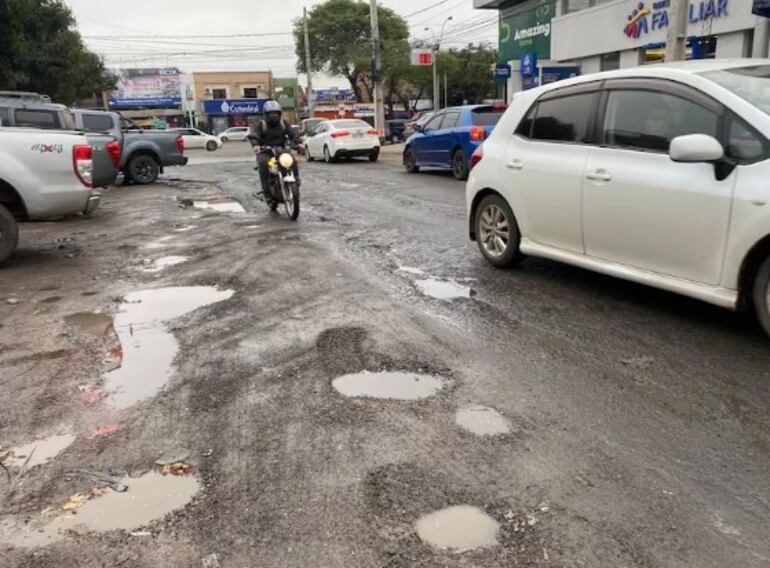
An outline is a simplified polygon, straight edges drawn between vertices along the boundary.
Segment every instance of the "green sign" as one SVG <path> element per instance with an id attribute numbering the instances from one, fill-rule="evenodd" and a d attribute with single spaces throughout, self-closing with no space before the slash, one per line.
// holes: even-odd
<path id="1" fill-rule="evenodd" d="M 551 0 L 541 0 L 524 11 L 519 11 L 500 12 L 499 55 L 499 61 L 504 62 L 520 59 L 521 55 L 527 52 L 536 52 L 538 59 L 545 60 L 550 58 L 551 32 L 552 28 L 551 21 L 555 14 L 555 3 Z"/>

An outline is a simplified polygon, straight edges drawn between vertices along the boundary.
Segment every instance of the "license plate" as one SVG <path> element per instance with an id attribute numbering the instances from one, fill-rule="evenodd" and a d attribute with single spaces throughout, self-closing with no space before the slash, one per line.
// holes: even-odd
<path id="1" fill-rule="evenodd" d="M 359 131 L 355 131 L 357 132 L 354 132 L 354 137 L 359 138 L 363 137 L 363 132 Z"/>

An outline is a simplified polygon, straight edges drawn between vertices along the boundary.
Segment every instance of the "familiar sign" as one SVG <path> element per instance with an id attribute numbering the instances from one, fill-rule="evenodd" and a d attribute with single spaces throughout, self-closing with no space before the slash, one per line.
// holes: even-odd
<path id="1" fill-rule="evenodd" d="M 510 64 L 501 64 L 499 63 L 495 65 L 493 73 L 494 79 L 499 81 L 506 80 L 510 78 L 512 74 L 512 70 Z"/>
<path id="2" fill-rule="evenodd" d="M 118 72 L 117 83 L 117 89 L 109 94 L 108 102 L 111 107 L 139 107 L 180 106 L 182 101 L 182 90 L 180 80 L 180 71 L 176 68 L 145 68 L 143 69 L 123 69 Z"/>
<path id="3" fill-rule="evenodd" d="M 433 53 L 431 50 L 423 49 L 411 49 L 411 64 L 415 66 L 429 66 L 433 65 Z"/>
<path id="4" fill-rule="evenodd" d="M 250 115 L 261 114 L 263 105 L 266 99 L 214 99 L 202 101 L 203 113 L 209 115 L 237 115 L 241 114 Z"/>
<path id="5" fill-rule="evenodd" d="M 533 52 L 541 59 L 549 59 L 551 43 L 551 21 L 555 16 L 555 2 L 551 0 L 539 0 L 536 5 L 523 11 L 518 6 L 508 11 L 501 12 L 499 36 L 499 61 L 518 60 L 525 52 Z"/>
<path id="6" fill-rule="evenodd" d="M 537 53 L 533 51 L 534 52 L 527 52 L 521 55 L 520 66 L 520 72 L 523 77 L 534 76 L 538 74 L 538 64 Z"/>

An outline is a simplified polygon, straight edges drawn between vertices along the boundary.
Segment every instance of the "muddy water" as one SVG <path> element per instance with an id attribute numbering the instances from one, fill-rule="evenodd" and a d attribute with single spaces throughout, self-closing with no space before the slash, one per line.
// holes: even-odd
<path id="1" fill-rule="evenodd" d="M 67 324 L 77 328 L 84 333 L 97 337 L 106 337 L 113 331 L 113 321 L 111 317 L 104 314 L 91 312 L 81 312 L 75 313 L 65 317 L 64 319 Z"/>
<path id="2" fill-rule="evenodd" d="M 509 434 L 511 431 L 511 424 L 505 417 L 492 408 L 476 405 L 460 408 L 456 413 L 455 420 L 456 424 L 462 428 L 470 432 L 479 436 L 492 436 Z"/>
<path id="3" fill-rule="evenodd" d="M 178 349 L 178 344 L 173 334 L 166 329 L 165 322 L 205 306 L 228 299 L 234 292 L 230 290 L 219 290 L 213 287 L 171 287 L 139 291 L 127 295 L 119 313 L 115 316 L 115 327 L 122 346 L 122 361 L 120 367 L 106 374 L 105 385 L 111 404 L 119 409 L 156 394 L 164 386 L 172 374 L 174 358 Z"/>
<path id="4" fill-rule="evenodd" d="M 167 257 L 162 257 L 154 261 L 150 267 L 145 268 L 145 272 L 158 272 L 168 267 L 183 263 L 189 260 L 189 257 L 185 256 L 165 256 Z"/>
<path id="5" fill-rule="evenodd" d="M 120 482 L 128 486 L 127 492 L 110 492 L 102 496 L 90 499 L 71 516 L 61 511 L 62 515 L 47 519 L 37 518 L 28 523 L 23 523 L 18 517 L 8 517 L 0 520 L 0 542 L 24 548 L 43 546 L 64 539 L 68 530 L 102 532 L 121 529 L 128 530 L 140 527 L 183 507 L 191 500 L 200 489 L 199 481 L 194 476 L 165 476 L 154 471 L 138 478 L 125 478 Z"/>
<path id="6" fill-rule="evenodd" d="M 459 298 L 470 298 L 474 293 L 470 287 L 464 286 L 452 281 L 445 281 L 432 278 L 427 279 L 417 280 L 415 283 L 420 292 L 431 297 L 443 300 L 449 300 Z"/>
<path id="7" fill-rule="evenodd" d="M 240 202 L 230 197 L 218 197 L 204 200 L 196 200 L 193 202 L 193 206 L 200 209 L 215 210 L 213 211 L 223 212 L 246 213 Z"/>
<path id="8" fill-rule="evenodd" d="M 401 372 L 374 372 L 364 371 L 359 373 L 346 375 L 336 378 L 332 384 L 337 391 L 345 396 L 352 397 L 365 397 L 401 400 L 415 400 L 427 398 L 439 392 L 444 387 L 444 380 L 435 376 Z"/>
<path id="9" fill-rule="evenodd" d="M 68 432 L 64 433 L 56 434 L 43 439 L 37 440 L 27 444 L 13 448 L 10 456 L 5 460 L 4 464 L 8 466 L 22 467 L 26 463 L 26 467 L 31 467 L 46 463 L 67 448 L 76 439 L 73 434 Z"/>
<path id="10" fill-rule="evenodd" d="M 496 545 L 499 525 L 496 521 L 479 508 L 465 505 L 446 508 L 424 516 L 416 522 L 417 533 L 421 540 L 437 548 L 461 551 Z"/>

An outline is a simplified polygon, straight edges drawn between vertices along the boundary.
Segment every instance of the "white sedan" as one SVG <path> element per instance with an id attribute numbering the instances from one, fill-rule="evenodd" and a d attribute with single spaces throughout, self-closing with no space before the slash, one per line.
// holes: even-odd
<path id="1" fill-rule="evenodd" d="M 184 149 L 203 148 L 209 151 L 214 151 L 222 147 L 223 144 L 221 139 L 200 130 L 192 128 L 183 128 L 179 129 L 170 129 L 181 134 L 184 144 Z"/>
<path id="2" fill-rule="evenodd" d="M 251 131 L 250 127 L 231 127 L 226 130 L 219 135 L 219 137 L 223 142 L 234 141 L 241 141 L 246 140 Z"/>
<path id="3" fill-rule="evenodd" d="M 380 142 L 377 130 L 373 129 L 366 121 L 353 119 L 326 120 L 316 127 L 312 135 L 308 134 L 305 141 L 306 147 L 306 156 L 308 160 L 322 159 L 328 163 L 336 161 L 341 158 L 349 158 L 365 156 L 372 162 L 376 162 L 379 156 L 380 148 Z"/>
<path id="4" fill-rule="evenodd" d="M 519 93 L 488 139 L 474 154 L 466 193 L 470 235 L 488 261 L 497 267 L 513 264 L 526 255 L 544 257 L 679 293 L 733 310 L 752 306 L 765 330 L 770 334 L 770 80 L 770 59 L 704 60 L 641 67 L 579 77 Z"/>

